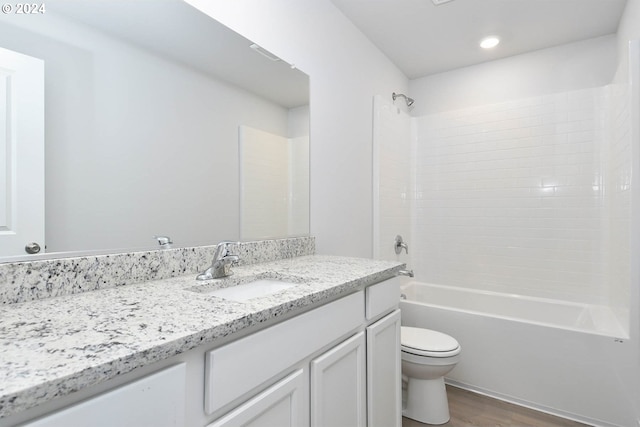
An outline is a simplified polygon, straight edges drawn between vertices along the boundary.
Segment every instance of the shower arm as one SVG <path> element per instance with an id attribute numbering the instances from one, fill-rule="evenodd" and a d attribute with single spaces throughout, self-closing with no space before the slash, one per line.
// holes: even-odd
<path id="1" fill-rule="evenodd" d="M 404 98 L 407 106 L 411 106 L 415 102 L 414 99 L 410 98 L 403 94 L 393 92 L 392 94 L 392 98 L 394 102 L 396 99 L 396 98 L 400 97 Z"/>

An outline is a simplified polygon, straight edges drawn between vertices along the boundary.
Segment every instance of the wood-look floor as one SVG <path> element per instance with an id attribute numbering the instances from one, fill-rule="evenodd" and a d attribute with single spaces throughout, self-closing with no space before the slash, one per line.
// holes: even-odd
<path id="1" fill-rule="evenodd" d="M 451 419 L 448 423 L 441 425 L 448 427 L 584 427 L 584 424 L 564 419 L 478 394 L 465 390 L 447 385 L 447 392 Z M 402 427 L 424 427 L 425 424 L 403 417 Z"/>

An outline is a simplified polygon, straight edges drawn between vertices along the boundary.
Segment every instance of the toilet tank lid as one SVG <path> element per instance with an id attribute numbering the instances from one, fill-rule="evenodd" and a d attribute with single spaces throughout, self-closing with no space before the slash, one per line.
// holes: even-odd
<path id="1" fill-rule="evenodd" d="M 401 346 L 412 348 L 419 350 L 433 352 L 448 352 L 456 349 L 459 347 L 459 343 L 452 337 L 446 334 L 428 329 L 402 326 L 401 329 Z"/>

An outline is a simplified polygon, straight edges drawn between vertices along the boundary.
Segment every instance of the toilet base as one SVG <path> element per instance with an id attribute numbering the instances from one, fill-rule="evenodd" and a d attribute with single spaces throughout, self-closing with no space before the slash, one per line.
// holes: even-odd
<path id="1" fill-rule="evenodd" d="M 449 409 L 444 380 L 442 377 L 434 379 L 425 380 L 408 377 L 408 381 L 406 399 L 406 406 L 403 410 L 403 416 L 423 423 L 437 425 L 447 423 L 450 418 Z"/>

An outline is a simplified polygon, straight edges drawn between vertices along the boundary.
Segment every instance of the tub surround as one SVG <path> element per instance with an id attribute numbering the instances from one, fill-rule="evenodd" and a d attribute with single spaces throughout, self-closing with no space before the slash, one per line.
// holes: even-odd
<path id="1" fill-rule="evenodd" d="M 294 276 L 303 280 L 301 284 L 278 293 L 241 303 L 222 299 L 197 291 L 218 282 L 223 286 L 222 279 L 200 283 L 196 282 L 191 269 L 186 276 L 144 282 L 127 286 L 114 286 L 94 291 L 4 305 L 0 307 L 0 396 L 0 418 L 20 412 L 50 400 L 105 381 L 138 368 L 167 358 L 205 344 L 213 345 L 235 333 L 289 315 L 293 315 L 393 276 L 405 266 L 401 263 L 353 258 L 312 255 L 234 267 L 234 280 L 265 274 L 271 277 Z M 73 289 L 81 288 L 83 278 L 89 274 L 81 270 L 82 263 L 75 264 L 77 273 Z M 262 260 L 270 257 L 255 247 L 242 249 L 248 257 L 255 253 L 255 259 Z M 286 254 L 296 254 L 299 249 L 293 249 Z"/>
<path id="2" fill-rule="evenodd" d="M 211 263 L 216 245 L 207 246 L 83 256 L 50 260 L 40 260 L 0 264 L 0 304 L 10 304 L 72 294 L 153 280 L 159 280 L 189 274 L 196 274 L 207 268 Z M 244 242 L 231 245 L 231 250 L 240 257 L 239 266 L 315 254 L 315 237 L 298 237 L 284 239 Z"/>

